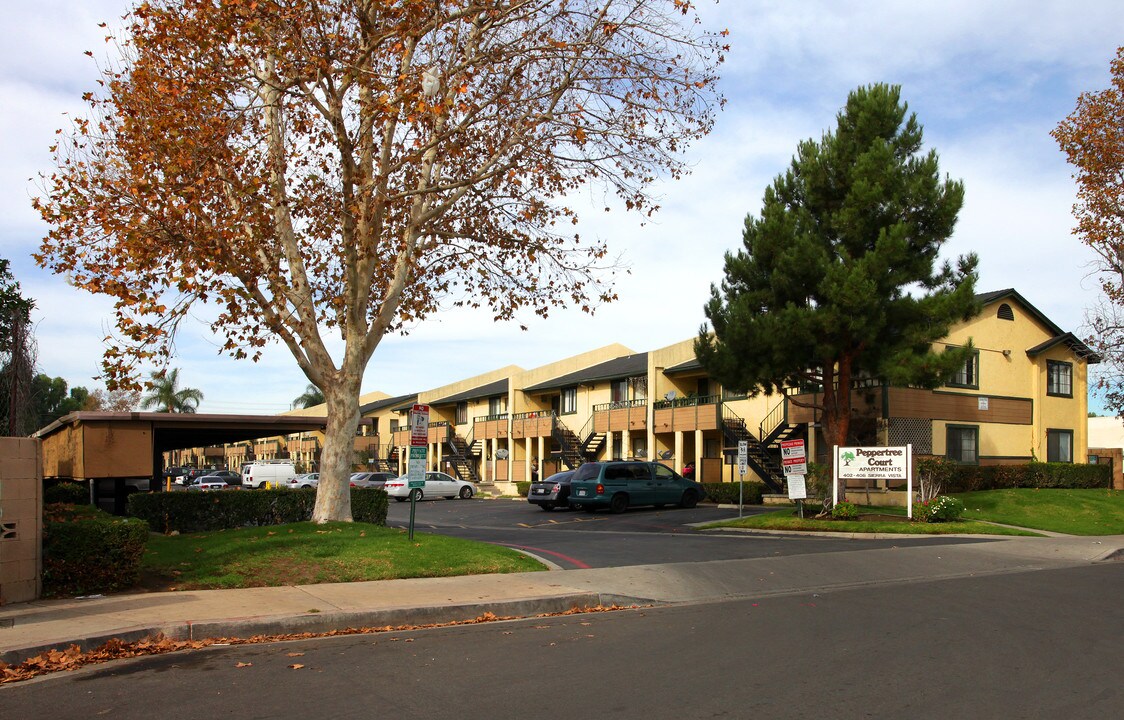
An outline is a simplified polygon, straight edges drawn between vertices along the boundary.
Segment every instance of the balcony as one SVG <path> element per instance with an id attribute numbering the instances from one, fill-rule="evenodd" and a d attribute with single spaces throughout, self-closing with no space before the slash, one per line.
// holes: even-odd
<path id="1" fill-rule="evenodd" d="M 593 406 L 593 431 L 600 434 L 612 432 L 632 431 L 647 431 L 647 400 L 643 399 L 628 401 L 619 401 Z"/>
<path id="2" fill-rule="evenodd" d="M 548 438 L 552 437 L 553 430 L 556 419 L 553 411 L 532 411 L 514 414 L 512 419 L 511 438 L 516 439 L 536 438 L 543 437 Z"/>
<path id="3" fill-rule="evenodd" d="M 721 425 L 721 396 L 711 395 L 660 401 L 654 404 L 653 421 L 653 429 L 655 433 L 706 431 L 719 429 Z"/>
<path id="4" fill-rule="evenodd" d="M 473 436 L 476 440 L 503 439 L 508 438 L 509 430 L 508 414 L 505 413 L 497 415 L 479 416 L 474 419 L 473 432 Z"/>

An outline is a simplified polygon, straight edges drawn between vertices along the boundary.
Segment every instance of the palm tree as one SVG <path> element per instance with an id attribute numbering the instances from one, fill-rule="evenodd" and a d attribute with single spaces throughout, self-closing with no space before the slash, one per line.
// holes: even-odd
<path id="1" fill-rule="evenodd" d="M 179 368 L 163 374 L 153 372 L 147 395 L 140 401 L 140 408 L 144 410 L 155 409 L 160 412 L 179 413 L 195 413 L 198 406 L 203 398 L 203 394 L 200 390 L 192 388 L 178 389 L 178 378 Z"/>
<path id="2" fill-rule="evenodd" d="M 298 406 L 302 408 L 308 408 L 325 403 L 325 399 L 323 394 L 320 389 L 310 382 L 304 392 L 293 401 L 294 406 Z"/>

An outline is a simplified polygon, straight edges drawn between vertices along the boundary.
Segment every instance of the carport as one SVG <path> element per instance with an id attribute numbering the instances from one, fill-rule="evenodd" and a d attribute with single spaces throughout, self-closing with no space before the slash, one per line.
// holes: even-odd
<path id="1" fill-rule="evenodd" d="M 194 447 L 204 447 L 310 431 L 322 431 L 326 425 L 327 417 L 288 415 L 237 415 L 133 412 L 117 413 L 83 411 L 68 414 L 34 434 L 42 441 L 43 479 L 90 480 L 94 500 L 113 498 L 113 512 L 123 515 L 128 491 L 127 480 L 147 477 L 151 491 L 161 491 L 162 454 L 166 451 Z"/>

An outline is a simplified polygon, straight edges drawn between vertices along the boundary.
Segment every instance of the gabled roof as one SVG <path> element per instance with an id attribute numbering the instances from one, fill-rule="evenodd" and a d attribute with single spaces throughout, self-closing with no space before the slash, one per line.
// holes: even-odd
<path id="1" fill-rule="evenodd" d="M 501 379 L 469 390 L 439 399 L 429 401 L 428 405 L 446 405 L 474 399 L 480 399 L 492 397 L 498 395 L 507 395 L 509 384 L 509 378 L 501 378 Z"/>
<path id="2" fill-rule="evenodd" d="M 413 405 L 416 401 L 418 396 L 417 392 L 412 394 L 405 395 L 379 400 L 363 405 L 359 408 L 360 416 L 390 407 L 395 410 L 397 405 Z"/>
<path id="3" fill-rule="evenodd" d="M 1038 355 L 1060 344 L 1065 344 L 1080 358 L 1091 364 L 1101 363 L 1101 357 L 1094 352 L 1083 342 L 1071 333 L 1065 333 L 1026 350 L 1026 354 L 1031 357 Z"/>
<path id="4" fill-rule="evenodd" d="M 535 385 L 523 388 L 524 392 L 535 392 L 562 388 L 570 386 L 631 377 L 639 375 L 646 375 L 648 367 L 648 353 L 638 353 L 612 359 Z"/>
<path id="5" fill-rule="evenodd" d="M 670 376 L 705 371 L 699 359 L 693 357 L 687 361 L 668 367 L 663 371 L 665 376 Z"/>
<path id="6" fill-rule="evenodd" d="M 976 298 L 983 306 L 1007 299 L 1014 299 L 1033 317 L 1053 334 L 1052 338 L 1026 351 L 1028 356 L 1033 357 L 1059 344 L 1064 344 L 1068 347 L 1080 358 L 1091 364 L 1101 363 L 1101 357 L 1097 354 L 1082 341 L 1070 332 L 1065 331 L 1055 324 L 1033 305 L 1026 300 L 1022 295 L 1012 288 L 977 294 Z"/>
<path id="7" fill-rule="evenodd" d="M 1012 288 L 977 294 L 976 298 L 982 306 L 1010 298 L 1015 300 L 1037 320 L 1056 336 L 1067 334 L 1033 305 L 1026 300 L 1022 295 Z"/>

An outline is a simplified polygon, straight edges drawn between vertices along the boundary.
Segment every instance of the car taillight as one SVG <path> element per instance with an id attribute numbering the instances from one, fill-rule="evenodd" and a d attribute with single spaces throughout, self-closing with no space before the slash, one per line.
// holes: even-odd
<path id="1" fill-rule="evenodd" d="M 561 487 L 561 483 L 556 483 L 553 488 L 551 492 L 556 492 L 560 491 Z"/>
<path id="2" fill-rule="evenodd" d="M 599 483 L 596 487 L 596 494 L 600 495 L 604 494 L 605 490 L 604 485 Z"/>

